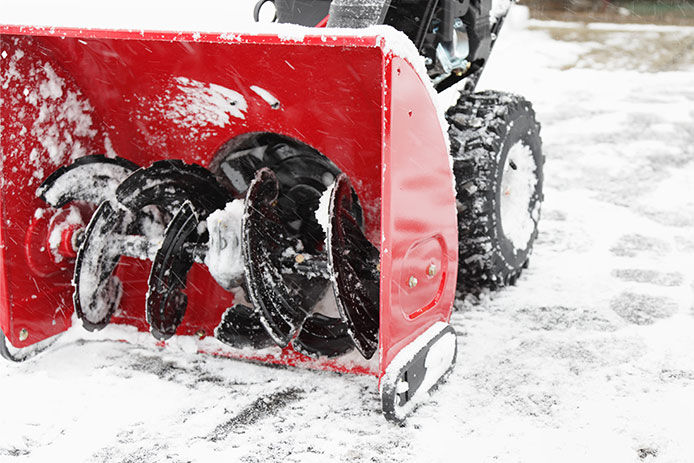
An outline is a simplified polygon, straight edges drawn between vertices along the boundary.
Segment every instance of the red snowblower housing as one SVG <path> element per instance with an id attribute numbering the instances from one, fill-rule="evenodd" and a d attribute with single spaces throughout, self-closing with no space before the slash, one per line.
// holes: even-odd
<path id="1" fill-rule="evenodd" d="M 403 54 L 400 36 L 387 28 L 370 29 L 362 35 L 334 35 L 317 30 L 307 35 L 177 33 L 0 26 L 2 221 L 0 229 L 0 324 L 4 356 L 20 359 L 30 349 L 70 328 L 75 313 L 88 330 L 98 330 L 109 323 L 131 325 L 164 341 L 174 335 L 196 337 L 200 351 L 249 360 L 379 376 L 386 416 L 400 420 L 414 398 L 429 391 L 455 361 L 455 334 L 448 324 L 455 293 L 458 256 L 456 201 L 446 139 L 430 93 L 431 85 Z"/>

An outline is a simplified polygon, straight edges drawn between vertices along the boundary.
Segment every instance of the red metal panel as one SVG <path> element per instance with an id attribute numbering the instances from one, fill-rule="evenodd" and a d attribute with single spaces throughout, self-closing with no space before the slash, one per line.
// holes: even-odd
<path id="1" fill-rule="evenodd" d="M 448 151 L 434 105 L 421 80 L 410 64 L 401 58 L 394 57 L 386 71 L 390 83 L 384 107 L 386 111 L 386 141 L 382 166 L 382 209 L 380 355 L 381 375 L 398 352 L 437 321 L 448 321 L 455 296 L 457 260 L 457 226 L 452 174 L 448 157 Z M 428 273 L 431 265 L 437 267 L 434 276 Z"/>
<path id="2" fill-rule="evenodd" d="M 0 224 L 0 329 L 4 332 L 11 332 L 10 309 L 9 311 L 10 303 L 7 288 L 7 280 L 5 276 L 7 272 L 7 267 L 5 257 L 5 246 L 6 240 L 4 231 L 4 227 Z M 5 206 L 4 193 L 0 190 L 0 207 L 2 207 L 2 217 L 5 216 L 4 210 Z M 4 154 L 0 148 L 0 159 L 4 159 Z M 4 110 L 0 107 L 0 111 Z M 0 168 L 0 173 L 3 171 Z"/>
<path id="3" fill-rule="evenodd" d="M 43 179 L 59 166 L 68 163 L 73 150 L 79 150 L 82 155 L 104 151 L 104 132 L 100 122 L 86 109 L 86 98 L 70 75 L 55 62 L 47 51 L 32 45 L 26 46 L 31 39 L 0 35 L 0 52 L 4 58 L 0 60 L 2 103 L 0 114 L 2 156 L 0 177 L 2 181 L 1 196 L 3 265 L 0 292 L 6 294 L 0 301 L 0 326 L 12 344 L 18 347 L 30 345 L 63 331 L 69 327 L 72 310 L 72 290 L 69 272 L 59 270 L 66 262 L 57 263 L 54 270 L 60 273 L 40 277 L 31 272 L 25 252 L 25 242 L 33 236 L 27 234 L 32 222 L 42 219 L 47 223 L 52 214 L 45 203 L 36 197 L 35 192 Z M 28 338 L 20 340 L 21 330 L 27 330 Z M 88 117 L 92 117 L 91 125 L 87 126 Z"/>
<path id="4" fill-rule="evenodd" d="M 160 159 L 171 158 L 208 165 L 219 148 L 232 138 L 245 133 L 269 131 L 293 137 L 322 151 L 350 176 L 365 207 L 368 236 L 380 236 L 380 200 L 381 114 L 383 53 L 375 38 L 307 38 L 303 44 L 272 37 L 235 37 L 175 35 L 113 31 L 21 30 L 38 36 L 2 36 L 3 49 L 12 55 L 20 48 L 25 55 L 20 61 L 30 66 L 47 64 L 89 99 L 97 132 L 91 145 L 84 145 L 91 152 L 103 152 L 103 139 L 107 135 L 118 154 L 144 166 Z M 33 213 L 46 205 L 34 197 L 36 187 L 56 166 L 46 166 L 45 175 L 26 182 L 11 171 L 13 165 L 5 161 L 2 174 L 22 187 L 6 185 L 3 189 L 21 208 L 4 213 L 3 232 L 10 234 L 5 242 L 11 255 L 4 277 L 13 299 L 1 310 L 10 324 L 2 326 L 12 344 L 21 348 L 68 328 L 72 309 L 71 266 L 50 278 L 29 274 L 22 244 Z M 205 122 L 185 125 L 165 114 L 171 102 L 181 95 L 175 84 L 178 77 L 239 92 L 247 106 L 242 118 L 232 118 L 221 126 Z M 233 295 L 219 287 L 204 266 L 196 265 L 189 274 L 188 287 L 189 308 L 177 334 L 212 333 L 225 310 L 232 304 Z M 148 329 L 143 310 L 150 263 L 124 258 L 117 271 L 126 291 L 113 322 L 131 324 L 142 330 Z M 19 123 L 16 137 L 2 136 L 3 151 L 17 149 L 16 163 L 25 163 L 37 143 L 22 135 Z M 272 108 L 251 86 L 263 87 L 280 101 L 280 109 Z M 309 360 L 287 350 L 279 356 L 285 364 Z M 11 114 L 23 102 L 21 87 L 6 90 L 19 98 L 4 114 Z M 19 340 L 19 327 L 26 327 L 31 335 L 25 340 Z M 26 178 L 35 173 L 27 165 Z M 32 114 L 23 125 L 31 125 Z M 71 162 L 66 156 L 60 164 Z"/>

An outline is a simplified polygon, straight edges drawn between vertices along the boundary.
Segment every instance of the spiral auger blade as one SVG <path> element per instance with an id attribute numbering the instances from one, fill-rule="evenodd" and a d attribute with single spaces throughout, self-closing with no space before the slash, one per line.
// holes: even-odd
<path id="1" fill-rule="evenodd" d="M 187 305 L 187 297 L 183 291 L 186 285 L 187 275 L 194 262 L 193 253 L 185 249 L 186 244 L 198 241 L 194 237 L 197 233 L 199 221 L 191 203 L 186 201 L 166 228 L 162 244 L 153 261 L 148 282 L 148 291 L 146 297 L 146 316 L 154 337 L 160 340 L 166 340 L 175 334 L 177 327 L 181 324 Z"/>
<path id="2" fill-rule="evenodd" d="M 308 270 L 295 267 L 290 271 L 282 256 L 294 245 L 292 232 L 286 227 L 278 198 L 279 188 L 275 175 L 270 169 L 260 169 L 248 191 L 242 228 L 245 274 L 250 299 L 255 309 L 255 313 L 276 344 L 284 348 L 290 341 L 297 351 L 313 357 L 323 356 L 332 357 L 344 354 L 357 346 L 364 357 L 369 358 L 374 355 L 378 342 L 379 279 L 378 272 L 379 251 L 363 236 L 360 225 L 360 209 L 355 195 L 346 177 L 342 175 L 334 186 L 331 198 L 331 226 L 328 233 L 327 246 L 328 256 L 324 251 L 311 257 L 313 268 Z M 306 288 L 322 284 L 333 279 L 333 291 L 336 296 L 339 318 L 312 312 L 316 298 L 305 298 Z M 312 275 L 315 280 L 302 276 L 304 272 Z M 322 261 L 326 268 L 322 271 L 318 270 Z"/>
<path id="3" fill-rule="evenodd" d="M 330 317 L 319 313 L 315 313 L 306 319 L 297 337 L 293 340 L 292 344 L 296 350 L 306 355 L 313 357 L 323 356 L 328 357 L 336 357 L 353 350 L 355 346 L 350 335 L 346 325 L 341 318 Z"/>
<path id="4" fill-rule="evenodd" d="M 37 195 L 53 207 L 57 209 L 74 202 L 88 203 L 98 207 L 91 218 L 79 241 L 73 276 L 73 284 L 75 288 L 73 299 L 75 311 L 87 329 L 91 331 L 103 328 L 109 321 L 111 316 L 118 306 L 122 292 L 121 282 L 112 274 L 120 258 L 120 254 L 110 247 L 110 238 L 115 234 L 121 234 L 127 226 L 129 217 L 111 204 L 115 199 L 116 188 L 137 169 L 137 165 L 123 158 L 108 158 L 103 155 L 90 155 L 79 158 L 70 165 L 59 168 L 48 177 L 37 190 Z"/>
<path id="5" fill-rule="evenodd" d="M 148 290 L 146 300 L 146 314 L 152 333 L 157 339 L 164 340 L 172 337 L 181 323 L 187 307 L 187 297 L 184 292 L 188 273 L 196 258 L 203 254 L 207 239 L 206 232 L 198 227 L 215 210 L 222 209 L 233 199 L 210 172 L 201 166 L 193 164 L 189 165 L 177 160 L 167 160 L 154 163 L 151 167 L 134 172 L 118 189 L 116 195 L 120 203 L 135 213 L 148 206 L 154 206 L 173 216 L 167 226 L 163 236 L 161 245 L 154 256 L 148 281 Z"/>
<path id="6" fill-rule="evenodd" d="M 59 208 L 73 201 L 83 201 L 98 205 L 105 201 L 112 200 L 115 196 L 115 192 L 119 185 L 139 167 L 132 162 L 120 157 L 108 158 L 103 155 L 90 155 L 79 158 L 70 165 L 61 167 L 51 174 L 42 184 L 37 191 L 37 195 L 53 207 Z"/>
<path id="7" fill-rule="evenodd" d="M 270 335 L 253 308 L 243 304 L 236 304 L 225 312 L 222 321 L 215 331 L 215 336 L 221 341 L 233 347 L 242 349 L 250 347 L 256 349 L 266 348 L 275 344 L 273 339 Z"/>
<path id="8" fill-rule="evenodd" d="M 367 239 L 354 215 L 354 206 L 357 198 L 346 175 L 341 174 L 337 179 L 331 195 L 327 244 L 328 264 L 338 309 L 357 348 L 365 358 L 370 359 L 378 348 L 379 313 L 379 264 L 380 254 L 378 249 Z"/>
<path id="9" fill-rule="evenodd" d="M 57 170 L 38 191 L 49 203 L 58 206 L 74 201 L 101 202 L 83 234 L 77 257 L 73 279 L 75 310 L 88 330 L 103 329 L 117 309 L 122 295 L 122 284 L 114 274 L 122 255 L 152 261 L 146 298 L 146 317 L 156 339 L 165 340 L 174 335 L 183 320 L 188 302 L 185 291 L 188 274 L 195 262 L 204 263 L 219 284 L 229 291 L 243 284 L 251 304 L 237 303 L 225 313 L 216 331 L 217 337 L 231 346 L 261 348 L 274 343 L 283 348 L 291 343 L 297 351 L 313 357 L 342 355 L 356 347 L 368 359 L 377 348 L 378 324 L 378 250 L 365 238 L 361 229 L 361 208 L 346 176 L 340 175 L 331 189 L 327 237 L 315 215 L 324 186 L 314 179 L 321 170 L 293 173 L 295 167 L 307 167 L 305 162 L 289 157 L 282 162 L 279 174 L 268 168 L 258 169 L 246 192 L 243 204 L 206 168 L 176 160 L 159 161 L 147 168 L 140 168 L 125 160 L 92 156 Z M 320 301 L 331 287 L 337 301 L 338 317 L 320 313 Z M 164 230 L 163 235 L 147 225 L 145 218 Z M 230 271 L 225 265 L 230 260 L 239 263 L 239 268 Z"/>
<path id="10" fill-rule="evenodd" d="M 122 235 L 130 223 L 129 215 L 126 211 L 114 208 L 108 201 L 103 201 L 94 214 L 84 233 L 83 242 L 78 251 L 74 272 L 73 283 L 75 289 L 73 297 L 75 311 L 82 321 L 85 328 L 91 331 L 101 329 L 107 325 L 118 306 L 122 293 L 122 286 L 120 281 L 113 273 L 119 261 L 121 255 L 118 249 L 113 247 L 114 236 Z"/>
<path id="11" fill-rule="evenodd" d="M 313 312 L 328 291 L 332 292 L 327 271 L 327 258 L 325 254 L 325 234 L 315 215 L 319 205 L 320 198 L 339 172 L 328 162 L 291 144 L 278 143 L 264 150 L 262 157 L 250 156 L 234 157 L 225 161 L 225 169 L 217 168 L 226 174 L 230 189 L 237 191 L 246 191 L 265 163 L 277 179 L 278 187 L 277 199 L 273 206 L 275 222 L 281 226 L 284 244 L 275 249 L 289 251 L 280 258 L 274 251 L 272 265 L 280 272 L 275 276 L 282 281 L 282 286 L 292 288 L 292 292 L 298 295 L 296 302 L 307 313 Z M 293 349 L 312 357 L 333 357 L 352 350 L 354 346 L 341 319 L 316 313 L 306 318 L 291 341 Z M 217 330 L 218 338 L 233 346 L 264 345 L 273 339 L 264 331 L 255 331 L 259 327 L 263 327 L 259 311 L 245 311 L 235 306 L 228 310 Z M 258 259 L 258 252 L 251 252 L 251 259 Z M 301 320 L 304 315 L 298 315 L 295 320 Z M 251 343 L 244 332 L 253 339 Z"/>
<path id="12" fill-rule="evenodd" d="M 224 208 L 225 204 L 232 199 L 230 195 L 217 181 L 213 174 L 204 167 L 194 164 L 187 164 L 179 160 L 165 160 L 156 162 L 147 168 L 142 168 L 131 175 L 117 188 L 116 195 L 118 202 L 131 211 L 138 211 L 147 206 L 153 205 L 162 208 L 173 216 L 185 202 L 189 201 L 202 220 L 210 213 L 218 209 Z"/>
<path id="13" fill-rule="evenodd" d="M 274 341 L 281 347 L 287 346 L 309 314 L 302 302 L 300 285 L 294 284 L 282 274 L 280 259 L 282 252 L 294 244 L 281 219 L 277 209 L 279 186 L 275 175 L 270 169 L 264 168 L 258 171 L 247 192 L 242 224 L 243 250 L 246 283 L 248 288 L 248 295 L 263 324 Z"/>
<path id="14" fill-rule="evenodd" d="M 213 211 L 223 207 L 231 197 L 208 170 L 195 164 L 189 165 L 177 160 L 160 161 L 147 168 L 137 169 L 132 165 L 95 158 L 67 168 L 62 176 L 77 177 L 90 167 L 96 174 L 96 182 L 104 187 L 104 200 L 87 228 L 77 257 L 74 280 L 75 290 L 74 298 L 76 311 L 89 330 L 104 328 L 118 306 L 122 291 L 120 283 L 113 274 L 122 255 L 153 261 L 148 284 L 146 311 L 154 335 L 160 339 L 166 339 L 174 334 L 183 317 L 187 304 L 187 299 L 184 293 L 186 278 L 195 258 L 195 254 L 206 241 L 205 232 L 197 230 L 199 223 Z M 168 221 L 163 237 L 152 237 L 145 218 L 155 221 L 160 230 Z M 77 196 L 69 190 L 61 198 Z M 123 175 L 114 175 L 119 167 Z M 98 174 L 108 164 L 104 174 Z"/>

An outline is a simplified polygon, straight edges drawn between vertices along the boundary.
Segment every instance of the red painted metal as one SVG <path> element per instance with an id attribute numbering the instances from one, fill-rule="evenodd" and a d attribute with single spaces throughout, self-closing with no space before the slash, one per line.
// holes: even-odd
<path id="1" fill-rule="evenodd" d="M 327 27 L 328 22 L 330 17 L 330 15 L 326 15 L 315 27 L 319 28 L 323 28 Z"/>
<path id="2" fill-rule="evenodd" d="M 60 235 L 60 242 L 58 248 L 58 252 L 63 258 L 74 259 L 77 257 L 77 250 L 75 247 L 74 239 L 77 233 L 83 231 L 86 227 L 78 225 L 68 225 L 62 232 Z"/>
<path id="3" fill-rule="evenodd" d="M 300 140 L 329 157 L 351 180 L 364 207 L 366 235 L 381 251 L 380 367 L 339 360 L 314 361 L 289 349 L 263 355 L 224 349 L 203 349 L 218 354 L 267 362 L 380 375 L 397 352 L 436 321 L 449 319 L 454 294 L 457 257 L 455 202 L 446 144 L 434 105 L 421 78 L 407 61 L 393 55 L 384 36 L 353 36 L 310 35 L 294 39 L 272 35 L 213 34 L 32 28 L 0 25 L 0 75 L 4 76 L 2 105 L 2 168 L 0 247 L 0 327 L 14 347 L 25 347 L 69 328 L 72 311 L 72 265 L 68 259 L 53 272 L 39 271 L 29 261 L 40 237 L 49 236 L 48 219 L 40 220 L 40 209 L 48 217 L 58 214 L 35 196 L 36 187 L 57 167 L 70 163 L 75 154 L 91 154 L 113 149 L 117 154 L 145 167 L 159 159 L 174 158 L 207 166 L 220 148 L 239 134 L 273 132 Z M 210 336 L 235 297 L 217 284 L 204 266 L 195 264 L 188 277 L 188 309 L 177 335 Z M 247 104 L 242 116 L 215 123 L 182 113 L 176 102 L 185 97 L 180 78 L 206 89 L 213 84 L 237 92 Z M 150 263 L 123 258 L 117 271 L 125 293 L 113 321 L 148 330 L 143 309 Z M 92 124 L 85 128 L 72 116 L 76 100 Z M 268 103 L 250 87 L 264 88 L 280 102 L 279 108 Z M 19 331 L 26 327 L 30 336 L 20 341 Z M 411 289 L 407 283 L 411 275 L 419 282 Z M 64 150 L 54 148 L 69 137 Z M 427 273 L 432 264 L 438 269 L 434 276 Z M 60 81 L 60 92 L 50 84 Z"/>
<path id="4" fill-rule="evenodd" d="M 457 222 L 452 173 L 449 162 L 448 151 L 434 105 L 420 77 L 408 62 L 399 57 L 393 57 L 387 61 L 384 130 L 385 144 L 382 161 L 382 216 L 380 316 L 379 346 L 381 373 L 398 352 L 437 321 L 448 322 L 455 295 L 457 267 Z M 431 264 L 437 265 L 437 274 L 432 278 L 427 273 Z M 416 286 L 410 287 L 410 277 L 417 279 Z"/>

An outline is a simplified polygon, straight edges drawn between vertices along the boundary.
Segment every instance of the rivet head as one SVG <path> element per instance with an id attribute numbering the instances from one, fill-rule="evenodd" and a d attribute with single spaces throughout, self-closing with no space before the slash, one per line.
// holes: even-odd
<path id="1" fill-rule="evenodd" d="M 28 330 L 26 328 L 22 328 L 19 333 L 19 339 L 20 341 L 24 341 L 28 339 L 29 334 Z"/>
<path id="2" fill-rule="evenodd" d="M 196 336 L 200 339 L 202 339 L 206 337 L 206 331 L 201 329 L 196 332 Z"/>
<path id="3" fill-rule="evenodd" d="M 414 276 L 410 276 L 408 282 L 408 286 L 411 288 L 413 288 L 417 286 L 418 282 L 417 278 Z"/>
<path id="4" fill-rule="evenodd" d="M 438 273 L 438 269 L 436 265 L 434 264 L 430 264 L 427 269 L 427 274 L 429 277 L 433 277 Z"/>

